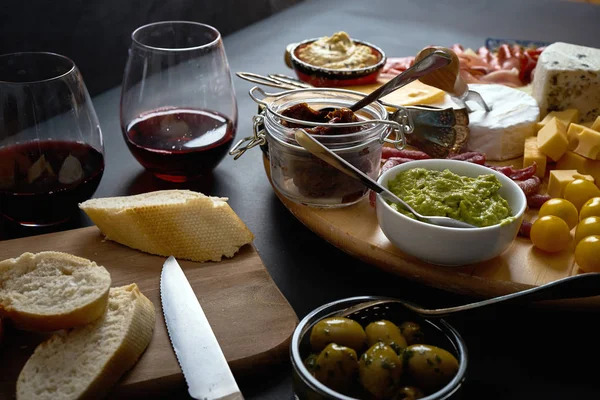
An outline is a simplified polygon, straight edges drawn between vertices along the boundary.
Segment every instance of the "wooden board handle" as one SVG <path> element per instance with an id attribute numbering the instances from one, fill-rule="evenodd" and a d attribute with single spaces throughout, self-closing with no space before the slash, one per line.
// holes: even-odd
<path id="1" fill-rule="evenodd" d="M 459 75 L 460 64 L 459 60 L 455 52 L 448 48 L 437 46 L 431 46 L 425 48 L 419 52 L 415 58 L 415 62 L 418 61 L 429 54 L 437 50 L 441 50 L 450 56 L 452 59 L 451 63 L 444 67 L 430 73 L 418 79 L 423 83 L 440 89 L 441 89 L 453 96 L 462 97 L 468 90 L 467 84 L 464 81 Z"/>

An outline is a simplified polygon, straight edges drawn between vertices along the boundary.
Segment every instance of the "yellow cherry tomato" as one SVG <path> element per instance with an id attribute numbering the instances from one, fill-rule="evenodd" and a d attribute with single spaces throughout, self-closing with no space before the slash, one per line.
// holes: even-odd
<path id="1" fill-rule="evenodd" d="M 574 204 L 578 211 L 583 205 L 591 198 L 600 196 L 600 189 L 592 182 L 588 180 L 582 179 L 575 179 L 567 184 L 565 188 L 563 197 L 567 200 Z"/>
<path id="2" fill-rule="evenodd" d="M 600 216 L 592 216 L 584 219 L 580 221 L 575 230 L 575 243 L 577 243 L 587 236 L 596 235 L 600 235 Z M 600 254 L 598 254 L 598 258 L 600 258 Z"/>
<path id="3" fill-rule="evenodd" d="M 600 197 L 593 197 L 586 202 L 581 208 L 579 217 L 581 221 L 582 220 L 588 217 L 593 216 L 600 216 Z"/>
<path id="4" fill-rule="evenodd" d="M 583 238 L 577 245 L 575 249 L 575 261 L 582 270 L 586 272 L 600 272 L 600 235 L 594 235 Z"/>
<path id="5" fill-rule="evenodd" d="M 565 221 L 570 229 L 574 228 L 577 224 L 579 220 L 578 211 L 574 204 L 569 201 L 565 199 L 559 198 L 552 198 L 544 203 L 541 207 L 538 214 L 540 218 L 541 217 L 550 215 L 558 217 Z"/>
<path id="6" fill-rule="evenodd" d="M 566 222 L 562 219 L 556 216 L 550 215 L 540 217 L 533 222 L 530 232 L 530 238 L 535 247 L 547 252 L 559 252 L 567 247 L 571 239 L 570 230 Z"/>

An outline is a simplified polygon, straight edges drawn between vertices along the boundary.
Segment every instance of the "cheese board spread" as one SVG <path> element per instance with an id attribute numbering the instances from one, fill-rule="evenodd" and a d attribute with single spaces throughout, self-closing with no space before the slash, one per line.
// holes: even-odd
<path id="1" fill-rule="evenodd" d="M 400 251 L 381 230 L 382 226 L 375 211 L 377 194 L 371 191 L 369 197 L 336 210 L 310 205 L 289 197 L 274 185 L 275 192 L 296 217 L 322 237 L 349 253 L 385 269 L 454 291 L 488 296 L 533 285 L 543 284 L 570 275 L 600 270 L 596 257 L 600 252 L 600 237 L 596 228 L 596 205 L 600 200 L 600 122 L 600 99 L 597 95 L 597 49 L 566 43 L 528 43 L 515 41 L 490 48 L 483 47 L 475 51 L 456 44 L 451 47 L 461 62 L 457 79 L 465 79 L 470 90 L 476 91 L 487 104 L 486 108 L 472 101 L 458 102 L 451 93 L 421 82 L 407 86 L 382 98 L 381 102 L 392 115 L 400 110 L 427 109 L 432 113 L 443 109 L 466 110 L 465 145 L 444 153 L 436 152 L 412 136 L 410 123 L 405 133 L 407 144 L 402 147 L 383 144 L 379 175 L 399 165 L 410 165 L 417 160 L 446 158 L 480 165 L 502 174 L 515 183 L 526 196 L 527 209 L 511 246 L 493 260 L 454 267 L 437 274 L 430 263 L 411 259 L 411 249 L 405 246 Z M 388 57 L 378 82 L 367 85 L 351 85 L 344 88 L 368 95 L 391 78 L 402 73 L 414 65 L 415 57 Z M 430 198 L 421 186 L 414 186 L 423 205 L 437 215 Z M 268 166 L 270 152 L 263 146 L 266 170 L 272 180 L 273 165 Z M 428 133 L 435 132 L 441 137 L 448 134 L 438 128 L 429 128 Z M 456 203 L 467 209 L 467 200 L 456 198 Z M 489 284 L 489 290 L 482 289 L 482 282 Z M 459 276 L 449 280 L 447 274 Z"/>

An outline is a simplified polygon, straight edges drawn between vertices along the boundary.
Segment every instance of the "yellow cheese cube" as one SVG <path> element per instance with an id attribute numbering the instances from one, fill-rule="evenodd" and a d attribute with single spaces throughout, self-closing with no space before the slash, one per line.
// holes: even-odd
<path id="1" fill-rule="evenodd" d="M 563 196 L 566 185 L 576 179 L 585 179 L 594 182 L 594 178 L 589 175 L 580 174 L 577 170 L 555 170 L 550 170 L 550 175 L 547 192 L 551 197 L 556 198 L 562 198 Z"/>
<path id="2" fill-rule="evenodd" d="M 576 143 L 576 146 L 574 152 L 580 155 L 593 160 L 600 160 L 600 132 L 588 128 L 584 128 L 581 132 L 574 137 L 572 141 Z"/>
<path id="3" fill-rule="evenodd" d="M 554 161 L 558 161 L 567 150 L 568 146 L 568 140 L 565 125 L 554 116 L 538 133 L 537 140 L 538 149 Z"/>
<path id="4" fill-rule="evenodd" d="M 532 165 L 535 161 L 536 165 L 536 175 L 541 178 L 544 178 L 546 167 L 547 156 L 539 150 L 537 143 L 537 137 L 532 136 L 525 138 L 524 152 L 523 159 L 523 168 Z"/>
<path id="5" fill-rule="evenodd" d="M 540 122 L 536 123 L 537 130 L 542 129 L 547 123 L 551 121 L 552 118 L 556 118 L 562 121 L 565 126 L 567 126 L 573 122 L 578 121 L 580 113 L 578 109 L 569 109 L 561 111 L 553 111 L 547 114 Z"/>
<path id="6" fill-rule="evenodd" d="M 578 141 L 578 136 L 586 127 L 586 126 L 574 123 L 570 123 L 567 130 L 568 146 L 568 150 L 573 150 L 577 147 Z"/>
<path id="7" fill-rule="evenodd" d="M 600 131 L 600 114 L 596 119 L 591 125 L 590 128 L 597 131 Z"/>
<path id="8" fill-rule="evenodd" d="M 593 177 L 596 185 L 600 184 L 600 161 L 596 160 L 591 160 L 571 151 L 567 151 L 556 164 L 556 169 L 561 170 L 576 170 L 580 173 L 589 175 Z"/>

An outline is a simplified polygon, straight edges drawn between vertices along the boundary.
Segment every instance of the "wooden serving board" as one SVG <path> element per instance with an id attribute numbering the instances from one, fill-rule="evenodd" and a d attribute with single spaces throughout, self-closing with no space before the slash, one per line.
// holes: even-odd
<path id="1" fill-rule="evenodd" d="M 517 237 L 510 248 L 499 256 L 486 262 L 458 267 L 446 267 L 429 264 L 399 250 L 388 240 L 379 227 L 375 210 L 367 198 L 351 206 L 335 209 L 309 207 L 293 202 L 285 197 L 272 185 L 275 193 L 281 201 L 297 219 L 322 238 L 351 255 L 384 270 L 440 289 L 481 298 L 496 297 L 547 283 L 576 274 L 581 273 L 574 260 L 572 242 L 567 249 L 557 253 L 546 253 L 534 247 L 529 239 Z M 584 309 L 600 309 L 600 295 L 583 299 L 544 302 L 546 306 Z M 271 185 L 269 161 L 263 154 L 264 167 Z M 533 220 L 538 210 L 528 211 L 527 219 Z M 502 164 L 514 164 L 514 160 Z M 435 246 L 432 242 L 432 251 Z"/>
<path id="2" fill-rule="evenodd" d="M 291 336 L 298 322 L 297 316 L 272 279 L 253 245 L 245 245 L 234 257 L 217 262 L 197 263 L 178 259 L 202 306 L 236 378 L 245 378 L 252 374 L 289 360 L 288 353 Z M 185 387 L 185 382 L 168 337 L 160 303 L 159 288 L 160 274 L 165 257 L 150 255 L 104 239 L 97 227 L 93 226 L 74 230 L 0 242 L 0 260 L 16 257 L 25 252 L 59 251 L 90 259 L 107 268 L 111 274 L 113 287 L 136 283 L 142 292 L 154 303 L 156 312 L 156 324 L 151 342 L 142 357 L 113 390 L 109 398 L 144 398 L 166 396 Z M 14 399 L 16 379 L 22 367 L 44 335 L 17 331 L 8 327 L 3 345 L 0 348 L 0 399 Z"/>

